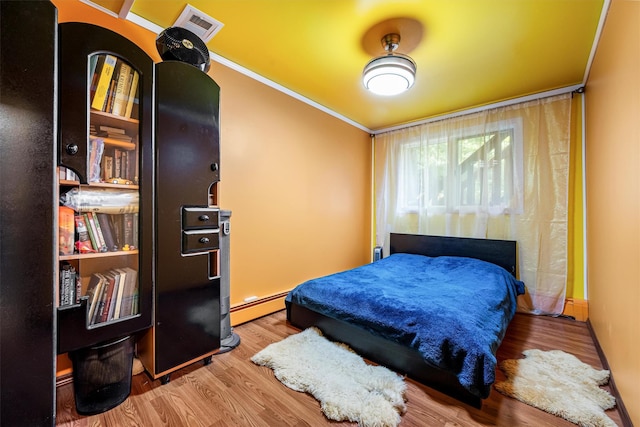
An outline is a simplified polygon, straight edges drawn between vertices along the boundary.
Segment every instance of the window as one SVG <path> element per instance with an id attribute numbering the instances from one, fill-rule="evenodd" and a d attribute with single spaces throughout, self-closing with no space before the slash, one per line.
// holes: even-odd
<path id="1" fill-rule="evenodd" d="M 411 141 L 401 144 L 399 156 L 399 171 L 398 206 L 402 212 L 426 213 L 431 214 L 484 212 L 494 215 L 506 213 L 521 213 L 523 208 L 523 197 L 521 189 L 522 177 L 522 126 L 519 120 L 496 123 L 483 129 L 467 128 L 453 135 L 431 135 L 421 140 Z"/>

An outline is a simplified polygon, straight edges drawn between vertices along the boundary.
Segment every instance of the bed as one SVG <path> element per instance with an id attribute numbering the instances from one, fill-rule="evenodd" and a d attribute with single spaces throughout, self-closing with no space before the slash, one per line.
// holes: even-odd
<path id="1" fill-rule="evenodd" d="M 310 280 L 295 287 L 285 299 L 288 322 L 301 330 L 315 325 L 330 339 L 346 343 L 361 356 L 401 373 L 470 405 L 480 408 L 495 379 L 496 352 L 515 313 L 517 295 L 524 293 L 524 283 L 516 279 L 516 241 L 415 235 L 391 233 L 390 238 L 390 255 L 377 261 L 349 270 Z"/>

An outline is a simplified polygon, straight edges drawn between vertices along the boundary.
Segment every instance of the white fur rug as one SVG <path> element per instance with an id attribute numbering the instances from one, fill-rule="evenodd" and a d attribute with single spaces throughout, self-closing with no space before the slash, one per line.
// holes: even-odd
<path id="1" fill-rule="evenodd" d="M 498 381 L 493 385 L 499 392 L 584 427 L 617 426 L 605 413 L 604 410 L 614 408 L 616 399 L 599 385 L 607 384 L 610 374 L 608 370 L 597 370 L 580 361 L 577 357 L 559 350 L 545 351 L 533 349 L 524 351 L 525 358 L 505 360 L 498 365 L 506 373 L 507 381 Z"/>
<path id="2" fill-rule="evenodd" d="M 326 339 L 318 329 L 312 327 L 276 343 L 271 344 L 252 357 L 253 362 L 273 369 L 275 377 L 285 385 L 294 390 L 311 394 L 320 402 L 323 413 L 329 420 L 357 422 L 361 427 L 378 427 L 397 426 L 401 419 L 400 414 L 405 412 L 404 394 L 406 385 L 402 377 L 384 367 L 369 365 L 344 344 L 337 344 Z"/>

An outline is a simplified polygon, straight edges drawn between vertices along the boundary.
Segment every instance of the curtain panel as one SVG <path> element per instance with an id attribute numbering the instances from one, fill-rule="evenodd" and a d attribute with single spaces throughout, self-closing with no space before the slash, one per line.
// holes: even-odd
<path id="1" fill-rule="evenodd" d="M 527 293 L 519 298 L 518 310 L 522 312 L 562 314 L 565 299 L 567 272 L 568 205 L 571 125 L 571 94 L 566 94 L 483 111 L 376 135 L 375 147 L 376 243 L 389 253 L 389 232 L 516 240 L 518 249 L 518 275 L 526 283 Z"/>

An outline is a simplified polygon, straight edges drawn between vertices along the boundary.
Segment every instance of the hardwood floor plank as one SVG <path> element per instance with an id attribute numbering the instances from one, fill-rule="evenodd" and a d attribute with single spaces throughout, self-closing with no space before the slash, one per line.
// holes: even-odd
<path id="1" fill-rule="evenodd" d="M 355 427 L 356 423 L 328 421 L 322 414 L 319 403 L 310 395 L 288 389 L 275 378 L 271 369 L 253 364 L 249 359 L 264 347 L 300 331 L 287 323 L 284 310 L 234 328 L 242 343 L 231 351 L 213 356 L 212 364 L 205 366 L 201 363 L 193 364 L 173 373 L 170 382 L 164 385 L 142 373 L 133 377 L 131 394 L 124 403 L 105 413 L 87 417 L 78 415 L 75 409 L 72 383 L 62 386 L 57 389 L 57 426 L 148 426 L 261 427 L 282 426 L 301 427 L 334 426 Z M 564 426 L 569 427 L 573 424 L 492 390 L 481 409 L 474 408 L 407 378 L 407 411 L 402 417 L 401 427 L 422 426 L 533 426 L 537 427 Z M 535 348 L 543 350 L 559 349 L 575 355 L 584 362 L 602 370 L 602 365 L 585 323 L 566 319 L 516 314 L 497 353 L 498 360 L 521 358 L 524 350 Z M 618 425 L 622 426 L 620 413 L 615 409 L 606 412 Z M 498 369 L 495 374 L 498 380 L 504 379 L 504 374 Z"/>

